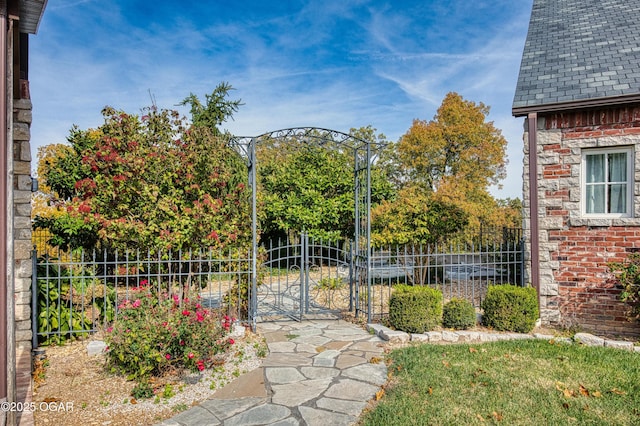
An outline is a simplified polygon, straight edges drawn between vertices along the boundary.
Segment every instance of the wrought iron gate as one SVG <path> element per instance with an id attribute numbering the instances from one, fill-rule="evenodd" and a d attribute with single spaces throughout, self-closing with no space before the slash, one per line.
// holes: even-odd
<path id="1" fill-rule="evenodd" d="M 352 308 L 353 291 L 351 243 L 329 243 L 311 238 L 307 234 L 302 234 L 291 242 L 270 243 L 264 250 L 265 259 L 260 268 L 256 297 L 257 301 L 257 321 L 286 317 L 301 320 L 305 318 L 332 318 L 341 311 Z"/>
<path id="2" fill-rule="evenodd" d="M 383 144 L 362 139 L 354 135 L 328 129 L 316 128 L 291 128 L 268 132 L 256 137 L 244 136 L 232 137 L 230 143 L 246 158 L 249 177 L 248 181 L 252 191 L 252 240 L 251 281 L 249 289 L 249 320 L 254 328 L 263 309 L 258 308 L 259 303 L 269 300 L 271 306 L 280 307 L 282 311 L 293 312 L 295 317 L 301 318 L 314 308 L 309 294 L 320 290 L 324 285 L 315 285 L 316 281 L 312 277 L 313 265 L 307 273 L 304 262 L 300 262 L 300 276 L 299 285 L 301 290 L 295 290 L 297 285 L 287 285 L 289 292 L 274 292 L 269 285 L 260 284 L 258 274 L 257 190 L 258 184 L 256 147 L 263 142 L 277 140 L 282 143 L 313 144 L 350 151 L 353 155 L 354 187 L 354 234 L 353 253 L 350 270 L 350 291 L 353 293 L 349 303 L 358 302 L 350 307 L 354 309 L 356 316 L 364 314 L 370 322 L 372 315 L 371 302 L 369 298 L 371 283 L 368 274 L 370 267 L 370 218 L 371 196 L 371 165 L 374 161 L 375 153 Z M 288 295 L 291 307 L 278 302 L 276 294 Z M 310 308 L 306 308 L 307 300 Z M 279 279 L 276 287 L 280 285 Z"/>

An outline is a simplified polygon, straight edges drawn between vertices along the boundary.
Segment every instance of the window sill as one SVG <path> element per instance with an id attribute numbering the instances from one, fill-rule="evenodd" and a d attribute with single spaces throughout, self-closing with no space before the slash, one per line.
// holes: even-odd
<path id="1" fill-rule="evenodd" d="M 618 217 L 614 218 L 605 218 L 601 217 L 597 218 L 585 217 L 581 217 L 579 218 L 570 218 L 568 221 L 569 226 L 576 227 L 584 226 L 593 227 L 610 227 L 635 226 L 640 227 L 640 218 L 625 217 L 623 218 Z"/>

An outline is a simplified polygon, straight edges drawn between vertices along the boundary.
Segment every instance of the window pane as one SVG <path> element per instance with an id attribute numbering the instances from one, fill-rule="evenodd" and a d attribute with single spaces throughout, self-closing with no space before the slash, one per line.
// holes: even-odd
<path id="1" fill-rule="evenodd" d="M 626 194 L 627 184 L 611 184 L 609 192 L 609 213 L 627 213 Z"/>
<path id="2" fill-rule="evenodd" d="M 609 182 L 626 182 L 627 176 L 627 168 L 626 153 L 611 153 L 608 158 L 609 162 Z"/>
<path id="3" fill-rule="evenodd" d="M 586 188 L 586 213 L 605 213 L 605 187 L 604 183 L 599 185 L 588 185 Z"/>
<path id="4" fill-rule="evenodd" d="M 605 165 L 605 154 L 599 154 L 597 155 L 586 155 L 586 183 L 601 182 L 605 182 Z"/>

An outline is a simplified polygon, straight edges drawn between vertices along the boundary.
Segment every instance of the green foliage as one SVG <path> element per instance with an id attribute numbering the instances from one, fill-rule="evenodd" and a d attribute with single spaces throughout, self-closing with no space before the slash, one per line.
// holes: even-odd
<path id="1" fill-rule="evenodd" d="M 45 277 L 37 280 L 38 292 L 37 300 L 38 312 L 37 317 L 38 323 L 39 345 L 59 344 L 86 334 L 104 321 L 112 321 L 115 313 L 114 306 L 115 292 L 91 277 L 91 271 L 85 270 L 73 272 L 70 267 L 62 267 L 50 265 L 47 272 L 43 266 L 38 272 L 38 276 Z"/>
<path id="2" fill-rule="evenodd" d="M 313 133 L 304 137 L 287 140 L 263 140 L 258 146 L 259 201 L 260 207 L 259 216 L 262 233 L 267 239 L 304 231 L 311 237 L 328 241 L 333 241 L 353 236 L 354 228 L 354 164 L 353 151 L 330 140 L 324 140 L 328 135 Z M 392 188 L 388 181 L 379 170 L 374 167 L 371 176 L 372 204 L 391 196 Z M 351 130 L 361 137 L 376 138 L 372 135 L 373 129 Z"/>
<path id="3" fill-rule="evenodd" d="M 332 278 L 325 277 L 320 280 L 317 284 L 316 288 L 320 290 L 326 290 L 331 291 L 341 289 L 345 287 L 346 285 L 345 281 L 341 278 L 337 277 L 330 277 Z"/>
<path id="4" fill-rule="evenodd" d="M 428 287 L 400 285 L 394 288 L 389 304 L 389 322 L 395 329 L 411 333 L 422 333 L 432 330 L 441 324 L 442 318 L 443 300 L 442 291 Z"/>
<path id="5" fill-rule="evenodd" d="M 180 103 L 183 105 L 190 105 L 193 125 L 200 127 L 205 127 L 213 130 L 215 134 L 220 134 L 218 127 L 234 114 L 242 104 L 240 100 L 231 101 L 227 99 L 228 94 L 233 88 L 229 83 L 223 82 L 216 87 L 211 94 L 205 94 L 206 101 L 204 106 L 197 96 L 192 93 Z"/>
<path id="6" fill-rule="evenodd" d="M 481 306 L 483 310 L 483 324 L 494 329 L 504 331 L 511 331 L 523 333 L 530 332 L 534 327 L 539 315 L 537 293 L 533 287 L 520 287 L 512 285 L 494 285 L 488 287 L 486 298 L 482 302 Z"/>
<path id="7" fill-rule="evenodd" d="M 476 325 L 476 312 L 471 302 L 465 299 L 453 298 L 443 306 L 443 326 L 446 328 L 450 328 L 464 330 L 472 327 Z"/>
<path id="8" fill-rule="evenodd" d="M 175 111 L 147 108 L 142 116 L 132 115 L 106 107 L 103 111 L 104 123 L 97 129 L 82 130 L 73 128 L 69 137 L 70 149 L 45 151 L 44 166 L 39 168 L 44 185 L 51 190 L 49 203 L 57 206 L 59 214 L 36 217 L 35 225 L 53 232 L 53 243 L 60 246 L 92 248 L 99 245 L 112 249 L 156 248 L 169 249 L 210 247 L 216 249 L 238 246 L 249 240 L 250 231 L 246 165 L 238 153 L 228 145 L 228 137 L 214 127 L 238 107 L 234 102 L 224 100 L 231 86 L 220 85 L 202 106 L 194 95 L 184 101 L 192 104 L 193 125 Z"/>
<path id="9" fill-rule="evenodd" d="M 226 337 L 231 324 L 232 319 L 217 312 L 203 307 L 199 302 L 199 298 L 192 300 L 187 298 L 181 299 L 175 294 L 170 296 L 166 293 L 155 293 L 143 281 L 140 287 L 133 290 L 127 299 L 118 306 L 118 316 L 112 327 L 108 328 L 105 338 L 108 345 L 107 360 L 113 371 L 126 374 L 129 379 L 133 379 L 143 384 L 152 376 L 160 375 L 169 368 L 185 368 L 195 371 L 201 371 L 213 365 L 215 355 L 227 350 L 235 341 Z"/>
<path id="10" fill-rule="evenodd" d="M 613 274 L 622 287 L 622 292 L 620 295 L 621 300 L 629 303 L 630 309 L 626 315 L 631 319 L 640 319 L 640 253 L 632 253 L 622 262 L 613 262 L 609 263 L 609 269 Z"/>
<path id="11" fill-rule="evenodd" d="M 427 244 L 439 242 L 446 237 L 457 232 L 467 225 L 467 214 L 461 209 L 453 204 L 432 199 L 416 186 L 409 186 L 399 191 L 397 198 L 392 201 L 383 201 L 372 209 L 372 244 L 377 247 L 400 244 Z"/>
<path id="12" fill-rule="evenodd" d="M 137 399 L 146 399 L 150 398 L 154 396 L 154 391 L 151 385 L 148 380 L 141 380 L 135 385 L 131 392 L 131 396 Z"/>

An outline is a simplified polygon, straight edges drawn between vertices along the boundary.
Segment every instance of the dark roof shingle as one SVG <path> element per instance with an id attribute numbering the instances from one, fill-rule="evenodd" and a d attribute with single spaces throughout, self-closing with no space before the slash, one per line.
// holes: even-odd
<path id="1" fill-rule="evenodd" d="M 514 116 L 534 111 L 541 106 L 594 100 L 594 99 L 640 95 L 640 1 L 634 0 L 534 0 L 527 38 L 524 49 L 513 105 Z"/>

